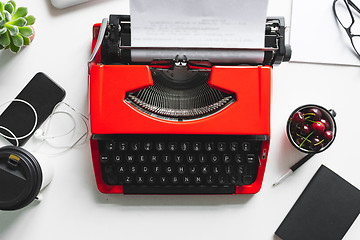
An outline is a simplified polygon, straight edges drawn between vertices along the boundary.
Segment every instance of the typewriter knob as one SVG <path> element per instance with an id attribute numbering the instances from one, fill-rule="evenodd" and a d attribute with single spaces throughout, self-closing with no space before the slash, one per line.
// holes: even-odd
<path id="1" fill-rule="evenodd" d="M 286 46 L 285 44 L 285 53 L 283 61 L 286 62 L 290 61 L 292 53 L 291 46 L 287 44 Z"/>

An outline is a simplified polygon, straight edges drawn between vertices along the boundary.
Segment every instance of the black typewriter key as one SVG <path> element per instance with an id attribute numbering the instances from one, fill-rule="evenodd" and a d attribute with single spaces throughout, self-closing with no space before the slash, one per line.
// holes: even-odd
<path id="1" fill-rule="evenodd" d="M 248 142 L 244 142 L 243 141 L 242 146 L 243 151 L 248 152 L 246 151 L 250 151 L 250 143 Z"/>
<path id="2" fill-rule="evenodd" d="M 178 171 L 179 174 L 184 174 L 185 172 L 185 166 L 183 165 L 181 166 L 179 166 L 177 171 Z"/>
<path id="3" fill-rule="evenodd" d="M 150 159 L 152 163 L 154 163 L 158 162 L 158 155 L 151 155 L 151 159 Z"/>
<path id="4" fill-rule="evenodd" d="M 165 168 L 165 172 L 168 174 L 171 174 L 173 171 L 173 167 L 172 166 L 168 166 Z"/>
<path id="5" fill-rule="evenodd" d="M 112 141 L 110 141 L 106 143 L 106 149 L 110 151 L 113 151 L 115 148 L 115 143 Z"/>
<path id="6" fill-rule="evenodd" d="M 177 143 L 175 142 L 170 142 L 168 146 L 168 149 L 171 151 L 176 151 L 178 146 L 177 147 Z"/>
<path id="7" fill-rule="evenodd" d="M 135 158 L 135 156 L 131 154 L 127 154 L 129 155 L 125 155 L 127 156 L 125 157 L 127 162 L 130 163 L 134 162 Z"/>
<path id="8" fill-rule="evenodd" d="M 205 163 L 207 160 L 207 155 L 201 154 L 199 156 L 199 162 L 201 163 Z"/>
<path id="9" fill-rule="evenodd" d="M 201 151 L 202 144 L 200 143 L 202 142 L 194 142 L 193 145 L 193 150 L 196 151 Z"/>
<path id="10" fill-rule="evenodd" d="M 230 176 L 230 184 L 235 185 L 236 185 L 238 181 L 237 180 L 236 176 Z"/>
<path id="11" fill-rule="evenodd" d="M 128 143 L 126 142 L 121 142 L 120 141 L 119 146 L 120 151 L 127 151 L 128 149 Z"/>
<path id="12" fill-rule="evenodd" d="M 123 173 L 125 173 L 126 169 L 125 171 L 125 166 L 122 165 L 118 167 L 118 172 L 122 174 Z"/>
<path id="13" fill-rule="evenodd" d="M 243 166 L 238 166 L 237 171 L 238 173 L 242 175 L 242 173 L 243 175 L 245 171 L 245 167 Z"/>
<path id="14" fill-rule="evenodd" d="M 164 151 L 165 149 L 165 142 L 156 142 L 155 145 L 155 149 L 158 151 Z"/>
<path id="15" fill-rule="evenodd" d="M 209 185 L 214 184 L 214 177 L 211 175 L 206 177 L 206 181 Z"/>
<path id="16" fill-rule="evenodd" d="M 211 152 L 209 151 L 214 151 L 214 143 L 212 142 L 209 142 L 205 143 L 205 150 Z"/>
<path id="17" fill-rule="evenodd" d="M 153 184 L 157 181 L 155 181 L 155 177 L 151 176 L 149 176 L 148 179 L 147 179 L 149 184 Z"/>
<path id="18" fill-rule="evenodd" d="M 230 151 L 235 152 L 239 149 L 238 148 L 239 144 L 236 142 L 231 142 L 230 145 Z"/>
<path id="19" fill-rule="evenodd" d="M 221 184 L 228 185 L 230 184 L 230 175 L 224 175 L 223 178 L 223 183 Z"/>
<path id="20" fill-rule="evenodd" d="M 226 167 L 225 165 L 225 173 L 227 174 L 231 174 L 233 171 L 233 167 L 231 165 L 227 165 Z"/>
<path id="21" fill-rule="evenodd" d="M 140 142 L 134 142 L 132 143 L 131 144 L 131 150 L 134 151 L 139 151 L 140 149 L 140 145 L 141 147 Z"/>
<path id="22" fill-rule="evenodd" d="M 178 184 L 179 182 L 179 178 L 177 176 L 173 176 L 172 178 L 171 176 L 171 182 L 174 184 Z"/>
<path id="23" fill-rule="evenodd" d="M 202 179 L 201 176 L 196 176 L 194 180 L 196 185 L 197 183 L 198 185 L 202 183 Z"/>
<path id="24" fill-rule="evenodd" d="M 223 162 L 226 163 L 230 163 L 231 161 L 231 156 L 228 154 L 224 154 L 223 157 Z"/>
<path id="25" fill-rule="evenodd" d="M 253 179 L 252 175 L 244 175 L 242 178 L 244 184 L 247 185 L 248 185 L 253 183 Z"/>
<path id="26" fill-rule="evenodd" d="M 219 161 L 219 156 L 214 154 L 212 154 L 210 160 L 211 158 L 211 162 L 216 163 Z"/>
<path id="27" fill-rule="evenodd" d="M 170 157 L 171 159 L 170 155 L 166 154 L 162 156 L 162 161 L 165 163 L 169 163 L 170 161 Z"/>
<path id="28" fill-rule="evenodd" d="M 255 155 L 253 154 L 247 154 L 247 161 L 250 165 L 251 164 L 255 162 Z"/>
<path id="29" fill-rule="evenodd" d="M 181 150 L 184 151 L 189 151 L 190 147 L 190 143 L 188 142 L 182 142 L 180 145 Z"/>
<path id="30" fill-rule="evenodd" d="M 103 163 L 107 163 L 109 161 L 109 157 L 106 155 L 101 155 L 100 158 L 100 162 Z"/>
<path id="31" fill-rule="evenodd" d="M 142 176 L 137 176 L 136 178 L 136 182 L 139 184 L 143 184 L 144 182 L 144 177 Z"/>
<path id="32" fill-rule="evenodd" d="M 186 159 L 188 163 L 193 163 L 195 159 L 194 155 L 189 154 L 189 155 L 186 156 Z"/>
<path id="33" fill-rule="evenodd" d="M 198 167 L 196 166 L 193 166 L 189 167 L 189 171 L 192 175 L 193 174 L 197 173 Z"/>
<path id="34" fill-rule="evenodd" d="M 208 174 L 209 172 L 209 166 L 207 165 L 201 167 L 201 172 L 204 174 Z"/>
<path id="35" fill-rule="evenodd" d="M 219 142 L 218 141 L 217 146 L 218 151 L 222 152 L 226 150 L 226 143 L 224 142 Z"/>
<path id="36" fill-rule="evenodd" d="M 144 145 L 144 150 L 147 151 L 151 151 L 153 146 L 152 147 L 152 143 L 150 142 L 145 142 Z"/>
<path id="37" fill-rule="evenodd" d="M 145 174 L 149 172 L 149 167 L 147 166 L 142 166 L 141 171 L 143 171 L 141 172 Z"/>
<path id="38" fill-rule="evenodd" d="M 183 179 L 183 183 L 187 185 L 191 183 L 190 178 L 189 176 L 184 176 Z"/>
<path id="39" fill-rule="evenodd" d="M 165 176 L 161 176 L 160 179 L 160 183 L 162 184 L 166 184 L 168 180 L 169 179 Z"/>
<path id="40" fill-rule="evenodd" d="M 224 184 L 227 182 L 226 179 L 226 177 L 224 176 L 219 176 L 218 179 L 219 184 L 223 185 Z"/>
<path id="41" fill-rule="evenodd" d="M 139 155 L 138 157 L 138 161 L 141 163 L 145 163 L 146 161 L 146 157 L 148 156 L 144 155 Z"/>
<path id="42" fill-rule="evenodd" d="M 121 162 L 122 160 L 121 155 L 115 155 L 114 158 L 114 162 L 117 163 Z"/>
<path id="43" fill-rule="evenodd" d="M 154 173 L 157 174 L 161 173 L 161 167 L 162 166 L 158 165 L 154 167 L 153 170 Z"/>
<path id="44" fill-rule="evenodd" d="M 236 154 L 235 157 L 235 162 L 238 163 L 242 163 L 242 155 L 240 154 Z"/>
<path id="45" fill-rule="evenodd" d="M 132 179 L 133 180 L 131 176 L 125 176 L 124 178 L 124 182 L 125 184 L 129 184 L 132 183 Z"/>
<path id="46" fill-rule="evenodd" d="M 214 166 L 213 169 L 213 173 L 215 174 L 219 174 L 220 172 L 220 166 Z"/>
<path id="47" fill-rule="evenodd" d="M 130 166 L 129 169 L 130 173 L 135 174 L 133 173 L 137 173 L 137 167 L 135 166 Z"/>
<path id="48" fill-rule="evenodd" d="M 177 163 L 181 163 L 183 158 L 183 156 L 179 154 L 175 155 L 174 161 Z"/>

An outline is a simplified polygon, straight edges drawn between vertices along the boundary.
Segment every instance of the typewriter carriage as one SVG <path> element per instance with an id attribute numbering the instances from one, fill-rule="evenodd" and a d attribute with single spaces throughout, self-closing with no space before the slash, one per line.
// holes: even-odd
<path id="1" fill-rule="evenodd" d="M 142 64 L 151 66 L 151 72 L 153 80 L 153 85 L 138 91 L 133 91 L 126 93 L 126 101 L 139 110 L 146 114 L 162 119 L 177 121 L 195 120 L 201 118 L 206 117 L 222 110 L 236 101 L 236 94 L 228 90 L 223 91 L 217 88 L 209 86 L 206 76 L 208 76 L 212 66 L 217 65 L 223 65 L 223 59 L 218 59 L 220 62 L 212 62 L 202 59 L 195 59 L 188 60 L 185 55 L 177 55 L 170 59 L 152 59 L 151 63 L 138 63 L 132 62 L 131 55 L 131 50 L 137 51 L 138 48 L 131 47 L 130 17 L 126 15 L 111 15 L 109 21 L 104 21 L 100 41 L 102 46 L 99 52 L 101 56 L 97 56 L 96 63 L 125 65 L 131 64 L 138 65 Z M 269 18 L 266 27 L 265 48 L 260 50 L 264 51 L 264 60 L 262 65 L 268 65 L 279 64 L 282 60 L 286 61 L 290 53 L 289 48 L 285 46 L 283 37 L 284 32 L 283 19 Z M 94 40 L 98 35 L 98 26 L 94 26 Z M 198 50 L 216 51 L 220 49 L 211 48 L 207 48 Z M 240 49 L 221 49 L 223 51 L 237 51 Z M 92 41 L 95 47 L 94 53 L 98 52 L 96 46 L 96 41 Z M 168 48 L 153 48 L 155 49 L 168 51 Z M 260 49 L 241 49 L 244 51 L 259 50 Z M 186 52 L 187 49 L 178 48 L 178 50 Z M 237 65 L 231 62 L 230 65 Z M 225 65 L 229 65 L 228 61 Z"/>

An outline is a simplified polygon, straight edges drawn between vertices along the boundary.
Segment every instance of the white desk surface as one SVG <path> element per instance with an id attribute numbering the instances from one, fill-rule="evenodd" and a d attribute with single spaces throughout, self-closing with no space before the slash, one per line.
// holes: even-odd
<path id="1" fill-rule="evenodd" d="M 165 239 L 248 239 L 275 240 L 274 232 L 318 168 L 323 163 L 360 189 L 360 161 L 358 140 L 360 112 L 357 108 L 360 96 L 360 67 L 354 67 L 313 64 L 284 63 L 273 68 L 272 116 L 271 121 L 271 145 L 262 188 L 258 194 L 252 195 L 220 196 L 140 196 L 106 195 L 99 192 L 96 187 L 88 142 L 84 146 L 50 159 L 55 165 L 55 176 L 52 183 L 43 191 L 43 201 L 39 204 L 32 204 L 24 209 L 11 212 L 0 212 L 0 239 L 9 240 L 32 239 Z M 127 0 L 98 0 L 62 10 L 54 9 L 48 0 L 18 0 L 18 5 L 29 6 L 29 12 L 38 18 L 35 25 L 36 35 L 34 42 L 16 55 L 6 51 L 0 52 L 0 104 L 14 98 L 31 78 L 39 71 L 43 71 L 67 90 L 65 101 L 82 113 L 88 112 L 87 90 L 87 63 L 91 48 L 92 25 L 110 14 L 129 14 L 129 4 Z M 272 183 L 304 155 L 295 150 L 286 138 L 285 127 L 288 116 L 297 106 L 312 103 L 335 109 L 338 132 L 333 145 L 326 151 L 314 157 L 285 181 L 276 187 L 272 187 Z M 269 16 L 285 16 L 288 24 L 290 19 L 291 2 L 287 0 L 269 0 Z M 360 223 L 359 216 L 344 238 L 351 240 L 360 238 Z M 1 140 L 1 146 L 7 143 Z"/>

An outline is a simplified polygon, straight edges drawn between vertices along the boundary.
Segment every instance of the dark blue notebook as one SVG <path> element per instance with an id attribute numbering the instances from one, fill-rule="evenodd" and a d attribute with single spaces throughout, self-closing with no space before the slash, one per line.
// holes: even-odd
<path id="1" fill-rule="evenodd" d="M 338 240 L 342 239 L 357 217 L 360 212 L 360 191 L 355 187 L 328 168 L 322 165 L 315 174 L 274 234 L 285 240 L 318 240 L 322 239 L 331 240 Z"/>

